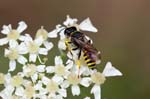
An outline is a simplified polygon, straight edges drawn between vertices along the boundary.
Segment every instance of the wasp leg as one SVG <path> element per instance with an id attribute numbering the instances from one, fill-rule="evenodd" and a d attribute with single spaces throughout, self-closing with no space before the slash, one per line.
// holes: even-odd
<path id="1" fill-rule="evenodd" d="M 79 50 L 78 60 L 77 60 L 78 72 L 78 79 L 80 76 L 80 70 L 81 64 L 80 60 L 81 54 L 81 47 Z"/>
<path id="2" fill-rule="evenodd" d="M 66 40 L 65 43 L 66 46 L 68 51 L 69 51 L 72 56 L 73 56 L 73 53 L 71 52 L 72 50 L 69 46 L 72 42 Z"/>
<path id="3" fill-rule="evenodd" d="M 71 49 L 73 50 L 76 50 L 80 48 L 77 47 L 75 48 Z"/>
<path id="4" fill-rule="evenodd" d="M 80 60 L 81 54 L 81 47 L 79 50 L 78 60 Z"/>

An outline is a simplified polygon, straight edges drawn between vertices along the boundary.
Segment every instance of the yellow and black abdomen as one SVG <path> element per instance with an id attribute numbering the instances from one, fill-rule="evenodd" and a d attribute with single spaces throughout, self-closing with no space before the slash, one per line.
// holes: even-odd
<path id="1" fill-rule="evenodd" d="M 90 69 L 94 69 L 96 66 L 96 62 L 92 57 L 92 53 L 85 50 L 83 50 L 83 55 L 85 62 L 88 66 Z"/>

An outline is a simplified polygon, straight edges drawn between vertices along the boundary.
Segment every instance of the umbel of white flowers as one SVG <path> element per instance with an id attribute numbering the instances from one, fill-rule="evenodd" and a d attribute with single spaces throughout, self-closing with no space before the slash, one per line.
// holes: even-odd
<path id="1" fill-rule="evenodd" d="M 94 99 L 101 99 L 101 85 L 105 82 L 106 78 L 112 76 L 122 76 L 122 74 L 119 70 L 112 66 L 111 62 L 107 62 L 105 67 L 102 72 L 96 70 L 92 70 L 87 67 L 86 64 L 81 64 L 80 72 L 79 74 L 78 69 L 74 61 L 69 57 L 74 57 L 77 53 L 73 52 L 72 56 L 67 52 L 67 61 L 62 60 L 61 54 L 54 57 L 54 64 L 46 65 L 47 58 L 46 57 L 53 47 L 54 46 L 53 42 L 49 42 L 51 38 L 60 38 L 57 45 L 59 50 L 67 50 L 65 42 L 66 37 L 64 34 L 64 30 L 66 27 L 75 26 L 80 30 L 84 31 L 97 32 L 98 30 L 94 27 L 89 18 L 86 19 L 79 24 L 77 19 L 68 17 L 67 15 L 67 19 L 63 23 L 63 25 L 57 25 L 55 29 L 49 32 L 42 27 L 38 29 L 34 38 L 33 38 L 28 34 L 23 33 L 27 28 L 27 24 L 23 21 L 19 21 L 17 29 L 12 28 L 11 24 L 3 26 L 1 32 L 6 37 L 0 39 L 0 46 L 7 45 L 4 51 L 4 56 L 9 59 L 9 65 L 8 63 L 9 68 L 6 74 L 0 72 L 0 84 L 4 86 L 4 87 L 0 93 L 0 97 L 3 99 L 64 99 L 68 96 L 66 91 L 69 91 L 69 87 L 71 87 L 71 91 L 73 96 L 83 94 L 80 90 L 81 86 L 86 88 L 92 85 L 91 94 L 94 94 Z M 19 63 L 22 67 L 22 71 L 18 71 L 17 74 L 13 75 L 12 74 L 16 69 Z M 90 99 L 89 95 L 87 94 L 84 99 Z M 45 58 L 41 60 L 41 56 L 45 56 Z M 88 36 L 86 37 L 91 39 Z"/>

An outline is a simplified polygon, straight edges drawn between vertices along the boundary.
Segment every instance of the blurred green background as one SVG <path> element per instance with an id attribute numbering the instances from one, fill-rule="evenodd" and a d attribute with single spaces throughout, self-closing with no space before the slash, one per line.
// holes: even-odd
<path id="1" fill-rule="evenodd" d="M 102 70 L 107 61 L 111 61 L 115 67 L 119 69 L 124 75 L 123 77 L 108 78 L 106 82 L 102 87 L 102 99 L 150 99 L 150 76 L 149 78 L 150 72 L 150 44 L 149 46 L 150 38 L 150 4 L 149 0 L 0 0 L 0 28 L 4 24 L 12 24 L 13 27 L 16 28 L 19 21 L 24 20 L 28 25 L 27 33 L 35 34 L 37 29 L 39 29 L 42 24 L 46 30 L 50 31 L 55 28 L 55 25 L 62 23 L 66 18 L 67 13 L 74 18 L 78 18 L 80 22 L 86 18 L 90 17 L 94 25 L 98 28 L 99 32 L 95 34 L 91 33 L 85 33 L 92 38 L 96 47 L 101 51 L 102 55 L 102 64 L 98 68 Z M 8 68 L 8 60 L 3 58 L 3 49 L 2 47 L 0 54 L 1 55 L 0 60 L 0 72 L 5 72 Z M 89 95 L 88 91 L 84 90 L 81 92 L 85 95 Z M 78 97 L 73 98 L 69 97 L 68 99 L 82 99 L 82 96 Z"/>

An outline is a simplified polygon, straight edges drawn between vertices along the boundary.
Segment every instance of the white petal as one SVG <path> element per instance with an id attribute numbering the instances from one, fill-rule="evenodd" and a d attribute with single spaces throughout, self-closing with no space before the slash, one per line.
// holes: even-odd
<path id="1" fill-rule="evenodd" d="M 79 28 L 84 31 L 97 32 L 98 30 L 94 27 L 89 18 L 86 19 L 80 23 Z"/>
<path id="2" fill-rule="evenodd" d="M 55 65 L 62 65 L 63 63 L 63 62 L 60 56 L 56 56 L 55 59 Z"/>
<path id="3" fill-rule="evenodd" d="M 10 50 L 6 49 L 5 48 L 4 54 L 5 58 L 10 52 Z"/>
<path id="4" fill-rule="evenodd" d="M 43 78 L 42 76 L 42 80 L 43 84 L 47 85 L 49 83 L 50 79 L 44 76 Z"/>
<path id="5" fill-rule="evenodd" d="M 20 33 L 24 31 L 27 27 L 26 23 L 23 21 L 21 21 L 18 23 L 19 25 L 17 29 L 18 32 Z"/>
<path id="6" fill-rule="evenodd" d="M 45 41 L 47 42 L 44 42 L 44 47 L 45 45 L 46 49 L 51 50 L 53 47 L 54 46 L 53 43 L 49 42 Z"/>
<path id="7" fill-rule="evenodd" d="M 60 89 L 58 92 L 61 96 L 66 97 L 67 97 L 67 91 L 64 89 Z"/>
<path id="8" fill-rule="evenodd" d="M 60 76 L 55 75 L 55 76 L 52 77 L 52 80 L 56 82 L 57 84 L 61 84 L 62 83 L 64 79 Z"/>
<path id="9" fill-rule="evenodd" d="M 3 38 L 1 39 L 0 40 L 0 46 L 4 45 L 8 43 L 8 39 L 7 38 Z"/>
<path id="10" fill-rule="evenodd" d="M 78 20 L 74 18 L 70 18 L 70 16 L 68 14 L 67 17 L 66 21 L 65 21 L 62 23 L 66 26 L 70 26 L 74 25 L 77 21 Z"/>
<path id="11" fill-rule="evenodd" d="M 82 78 L 80 84 L 86 87 L 89 87 L 91 83 L 91 78 L 87 77 L 83 77 L 85 78 Z"/>
<path id="12" fill-rule="evenodd" d="M 57 29 L 56 29 L 52 30 L 52 31 L 48 33 L 48 37 L 52 38 L 56 38 L 58 36 L 57 33 L 58 35 Z"/>
<path id="13" fill-rule="evenodd" d="M 64 41 L 60 40 L 59 40 L 58 44 L 58 48 L 64 50 L 66 50 L 66 45 Z"/>
<path id="14" fill-rule="evenodd" d="M 64 35 L 64 31 L 63 29 L 60 33 L 60 39 L 62 40 L 66 38 L 65 33 Z"/>
<path id="15" fill-rule="evenodd" d="M 103 71 L 103 73 L 106 77 L 113 76 L 122 76 L 122 74 L 119 70 L 112 66 L 111 62 L 107 62 L 107 63 Z"/>
<path id="16" fill-rule="evenodd" d="M 69 87 L 69 83 L 66 79 L 60 86 L 62 86 L 60 87 L 65 89 Z"/>
<path id="17" fill-rule="evenodd" d="M 66 70 L 67 70 L 71 69 L 74 65 L 74 62 L 73 61 L 69 59 L 69 61 L 68 59 L 66 63 L 67 65 L 65 66 Z"/>
<path id="18" fill-rule="evenodd" d="M 17 59 L 20 64 L 25 64 L 27 61 L 27 59 L 23 56 L 20 55 L 18 59 Z"/>
<path id="19" fill-rule="evenodd" d="M 3 99 L 9 99 L 12 95 L 15 89 L 13 86 L 9 85 L 5 88 L 5 89 L 1 91 L 0 95 L 2 98 Z"/>
<path id="20" fill-rule="evenodd" d="M 37 71 L 40 72 L 44 72 L 45 70 L 45 65 L 38 65 L 37 67 Z"/>
<path id="21" fill-rule="evenodd" d="M 18 47 L 18 50 L 19 54 L 27 54 L 28 53 L 27 46 L 26 47 L 25 43 L 21 43 Z"/>
<path id="22" fill-rule="evenodd" d="M 35 62 L 37 57 L 37 55 L 35 54 L 30 54 L 29 57 L 29 61 L 31 62 Z"/>
<path id="23" fill-rule="evenodd" d="M 17 48 L 18 46 L 18 42 L 14 40 L 10 40 L 9 43 L 9 47 L 12 48 Z"/>
<path id="24" fill-rule="evenodd" d="M 3 30 L 1 32 L 2 34 L 6 34 L 6 35 L 10 32 L 11 28 L 11 25 L 5 26 L 7 25 L 3 25 Z"/>
<path id="25" fill-rule="evenodd" d="M 94 85 L 92 89 L 91 88 L 91 93 L 95 94 L 94 95 L 94 99 L 101 99 L 101 89 L 99 85 Z"/>
<path id="26" fill-rule="evenodd" d="M 36 81 L 38 78 L 38 74 L 36 73 L 32 76 L 31 77 L 32 81 L 35 82 L 36 82 Z"/>
<path id="27" fill-rule="evenodd" d="M 64 98 L 60 95 L 56 95 L 53 99 L 62 99 Z"/>
<path id="28" fill-rule="evenodd" d="M 82 75 L 84 75 L 84 76 L 89 76 L 91 74 L 90 69 L 86 66 L 81 67 L 81 71 L 82 69 L 85 70 L 82 72 Z M 84 69 L 83 69 L 84 68 Z"/>
<path id="29" fill-rule="evenodd" d="M 46 55 L 48 54 L 48 49 L 44 48 L 39 48 L 39 54 Z"/>
<path id="30" fill-rule="evenodd" d="M 19 40 L 21 41 L 25 41 L 26 37 L 27 36 L 21 35 L 20 34 Z"/>
<path id="31" fill-rule="evenodd" d="M 17 87 L 15 93 L 15 95 L 19 96 L 23 96 L 24 94 L 24 88 L 22 87 Z"/>
<path id="32" fill-rule="evenodd" d="M 86 97 L 83 99 L 92 99 L 90 97 Z"/>
<path id="33" fill-rule="evenodd" d="M 16 61 L 15 60 L 11 60 L 9 63 L 9 70 L 7 71 L 14 71 L 16 68 Z"/>
<path id="34" fill-rule="evenodd" d="M 24 40 L 22 41 L 29 42 L 33 42 L 33 40 L 30 34 L 25 34 L 25 35 L 22 39 Z"/>
<path id="35" fill-rule="evenodd" d="M 54 66 L 47 66 L 46 68 L 46 72 L 49 73 L 53 73 L 55 69 Z"/>
<path id="36" fill-rule="evenodd" d="M 5 84 L 4 85 L 6 86 L 10 84 L 11 80 L 11 78 L 12 78 L 10 73 L 7 73 L 5 76 Z"/>
<path id="37" fill-rule="evenodd" d="M 40 46 L 40 44 L 41 46 L 44 40 L 42 36 L 39 37 L 34 40 L 34 41 L 36 44 Z"/>
<path id="38" fill-rule="evenodd" d="M 78 95 L 76 96 L 80 95 L 80 89 L 78 85 L 72 85 L 71 88 L 72 94 L 73 96 Z"/>

